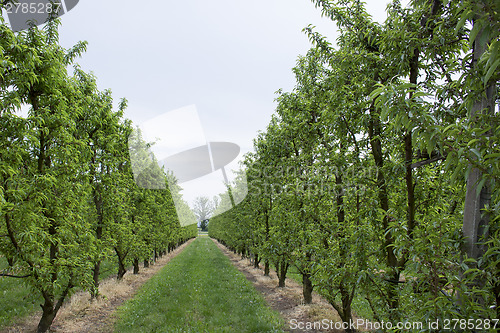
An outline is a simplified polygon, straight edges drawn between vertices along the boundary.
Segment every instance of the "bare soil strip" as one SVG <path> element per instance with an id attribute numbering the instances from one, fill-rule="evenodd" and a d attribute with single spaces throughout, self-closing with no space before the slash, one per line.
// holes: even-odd
<path id="1" fill-rule="evenodd" d="M 60 310 L 51 328 L 50 332 L 59 333 L 113 333 L 113 325 L 116 318 L 114 314 L 115 310 L 127 300 L 133 298 L 136 293 L 141 286 L 154 275 L 162 269 L 167 263 L 194 240 L 190 240 L 173 251 L 164 256 L 158 260 L 148 268 L 141 269 L 140 273 L 136 275 L 129 273 L 125 275 L 122 281 L 117 281 L 116 278 L 110 278 L 102 282 L 100 288 L 100 293 L 105 296 L 92 302 L 90 300 L 90 296 L 88 292 L 77 292 L 71 298 Z M 32 315 L 18 323 L 8 328 L 1 331 L 0 333 L 27 333 L 36 332 L 38 321 L 41 315 L 41 312 Z"/>
<path id="2" fill-rule="evenodd" d="M 345 332 L 342 330 L 330 329 L 310 330 L 295 328 L 294 322 L 308 323 L 318 322 L 325 319 L 334 323 L 341 321 L 339 315 L 327 301 L 315 293 L 313 293 L 313 303 L 308 305 L 304 304 L 302 293 L 302 285 L 291 279 L 286 279 L 286 287 L 282 288 L 278 288 L 278 278 L 276 272 L 272 271 L 269 277 L 263 275 L 263 270 L 259 268 L 254 268 L 249 259 L 243 259 L 238 255 L 230 251 L 216 240 L 214 241 L 224 254 L 229 257 L 234 266 L 244 274 L 248 280 L 252 282 L 257 290 L 262 293 L 269 305 L 275 310 L 281 313 L 285 321 L 285 328 L 287 332 L 329 332 L 334 333 Z"/>

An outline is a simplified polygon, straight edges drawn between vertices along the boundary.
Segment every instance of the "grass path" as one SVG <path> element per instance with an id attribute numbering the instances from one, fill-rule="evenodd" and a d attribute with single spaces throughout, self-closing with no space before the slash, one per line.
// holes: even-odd
<path id="1" fill-rule="evenodd" d="M 283 321 L 277 312 L 270 309 L 263 298 L 229 260 L 208 237 L 199 237 L 156 275 L 143 286 L 136 296 L 119 309 L 118 314 L 119 318 L 115 324 L 115 333 L 138 332 L 282 332 Z"/>

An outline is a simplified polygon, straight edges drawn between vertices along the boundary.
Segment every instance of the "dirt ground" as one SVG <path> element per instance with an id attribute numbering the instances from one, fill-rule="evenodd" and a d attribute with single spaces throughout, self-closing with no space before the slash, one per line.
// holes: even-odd
<path id="1" fill-rule="evenodd" d="M 235 267 L 243 273 L 246 277 L 264 297 L 270 306 L 275 310 L 280 312 L 285 321 L 285 328 L 287 332 L 324 332 L 328 332 L 332 333 L 345 332 L 342 330 L 330 329 L 310 330 L 292 329 L 291 322 L 293 320 L 304 323 L 309 322 L 311 323 L 325 320 L 336 322 L 342 321 L 339 316 L 329 303 L 317 294 L 313 292 L 313 303 L 308 305 L 304 304 L 302 294 L 302 285 L 291 279 L 286 279 L 286 287 L 282 288 L 278 288 L 278 278 L 276 272 L 272 270 L 269 277 L 264 276 L 262 269 L 254 268 L 249 259 L 241 259 L 241 256 L 235 254 L 219 243 L 214 241 L 224 254 L 229 257 Z"/>
<path id="2" fill-rule="evenodd" d="M 133 298 L 138 289 L 148 280 L 160 270 L 174 257 L 178 254 L 189 244 L 194 240 L 190 240 L 173 251 L 159 259 L 148 268 L 141 268 L 139 274 L 135 275 L 129 272 L 124 277 L 122 281 L 117 281 L 115 277 L 102 281 L 100 288 L 100 293 L 105 296 L 92 302 L 90 300 L 90 296 L 88 292 L 77 292 L 71 298 L 60 310 L 56 317 L 51 328 L 50 332 L 57 333 L 109 333 L 113 332 L 113 325 L 115 318 L 114 311 L 127 300 Z M 0 333 L 35 333 L 41 313 L 41 311 L 24 319 L 20 322 L 8 328 L 1 331 Z"/>

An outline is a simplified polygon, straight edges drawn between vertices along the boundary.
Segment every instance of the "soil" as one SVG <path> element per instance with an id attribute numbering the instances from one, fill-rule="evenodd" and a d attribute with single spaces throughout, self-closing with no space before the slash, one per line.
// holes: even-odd
<path id="1" fill-rule="evenodd" d="M 317 294 L 313 292 L 313 300 L 312 304 L 304 304 L 302 293 L 302 285 L 291 279 L 286 279 L 286 286 L 283 288 L 278 287 L 278 277 L 275 271 L 271 270 L 269 276 L 264 276 L 263 268 L 255 268 L 249 259 L 243 258 L 227 249 L 225 246 L 214 240 L 221 251 L 230 259 L 234 266 L 246 276 L 247 280 L 251 281 L 255 287 L 264 297 L 271 308 L 279 312 L 285 320 L 285 331 L 297 333 L 308 332 L 324 332 L 335 333 L 344 332 L 344 330 L 329 329 L 297 329 L 295 323 L 309 323 L 320 322 L 326 319 L 327 323 L 333 322 L 333 323 L 342 321 L 338 314 L 328 302 Z"/>

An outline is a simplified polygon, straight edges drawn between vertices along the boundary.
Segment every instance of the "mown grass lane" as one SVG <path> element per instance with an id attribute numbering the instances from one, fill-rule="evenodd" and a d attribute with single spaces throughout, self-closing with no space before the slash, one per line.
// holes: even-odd
<path id="1" fill-rule="evenodd" d="M 115 325 L 115 333 L 135 332 L 282 332 L 281 328 L 283 323 L 278 313 L 269 308 L 263 298 L 237 269 L 231 263 L 208 237 L 199 237 L 140 289 L 137 295 L 118 310 L 118 319 Z"/>

